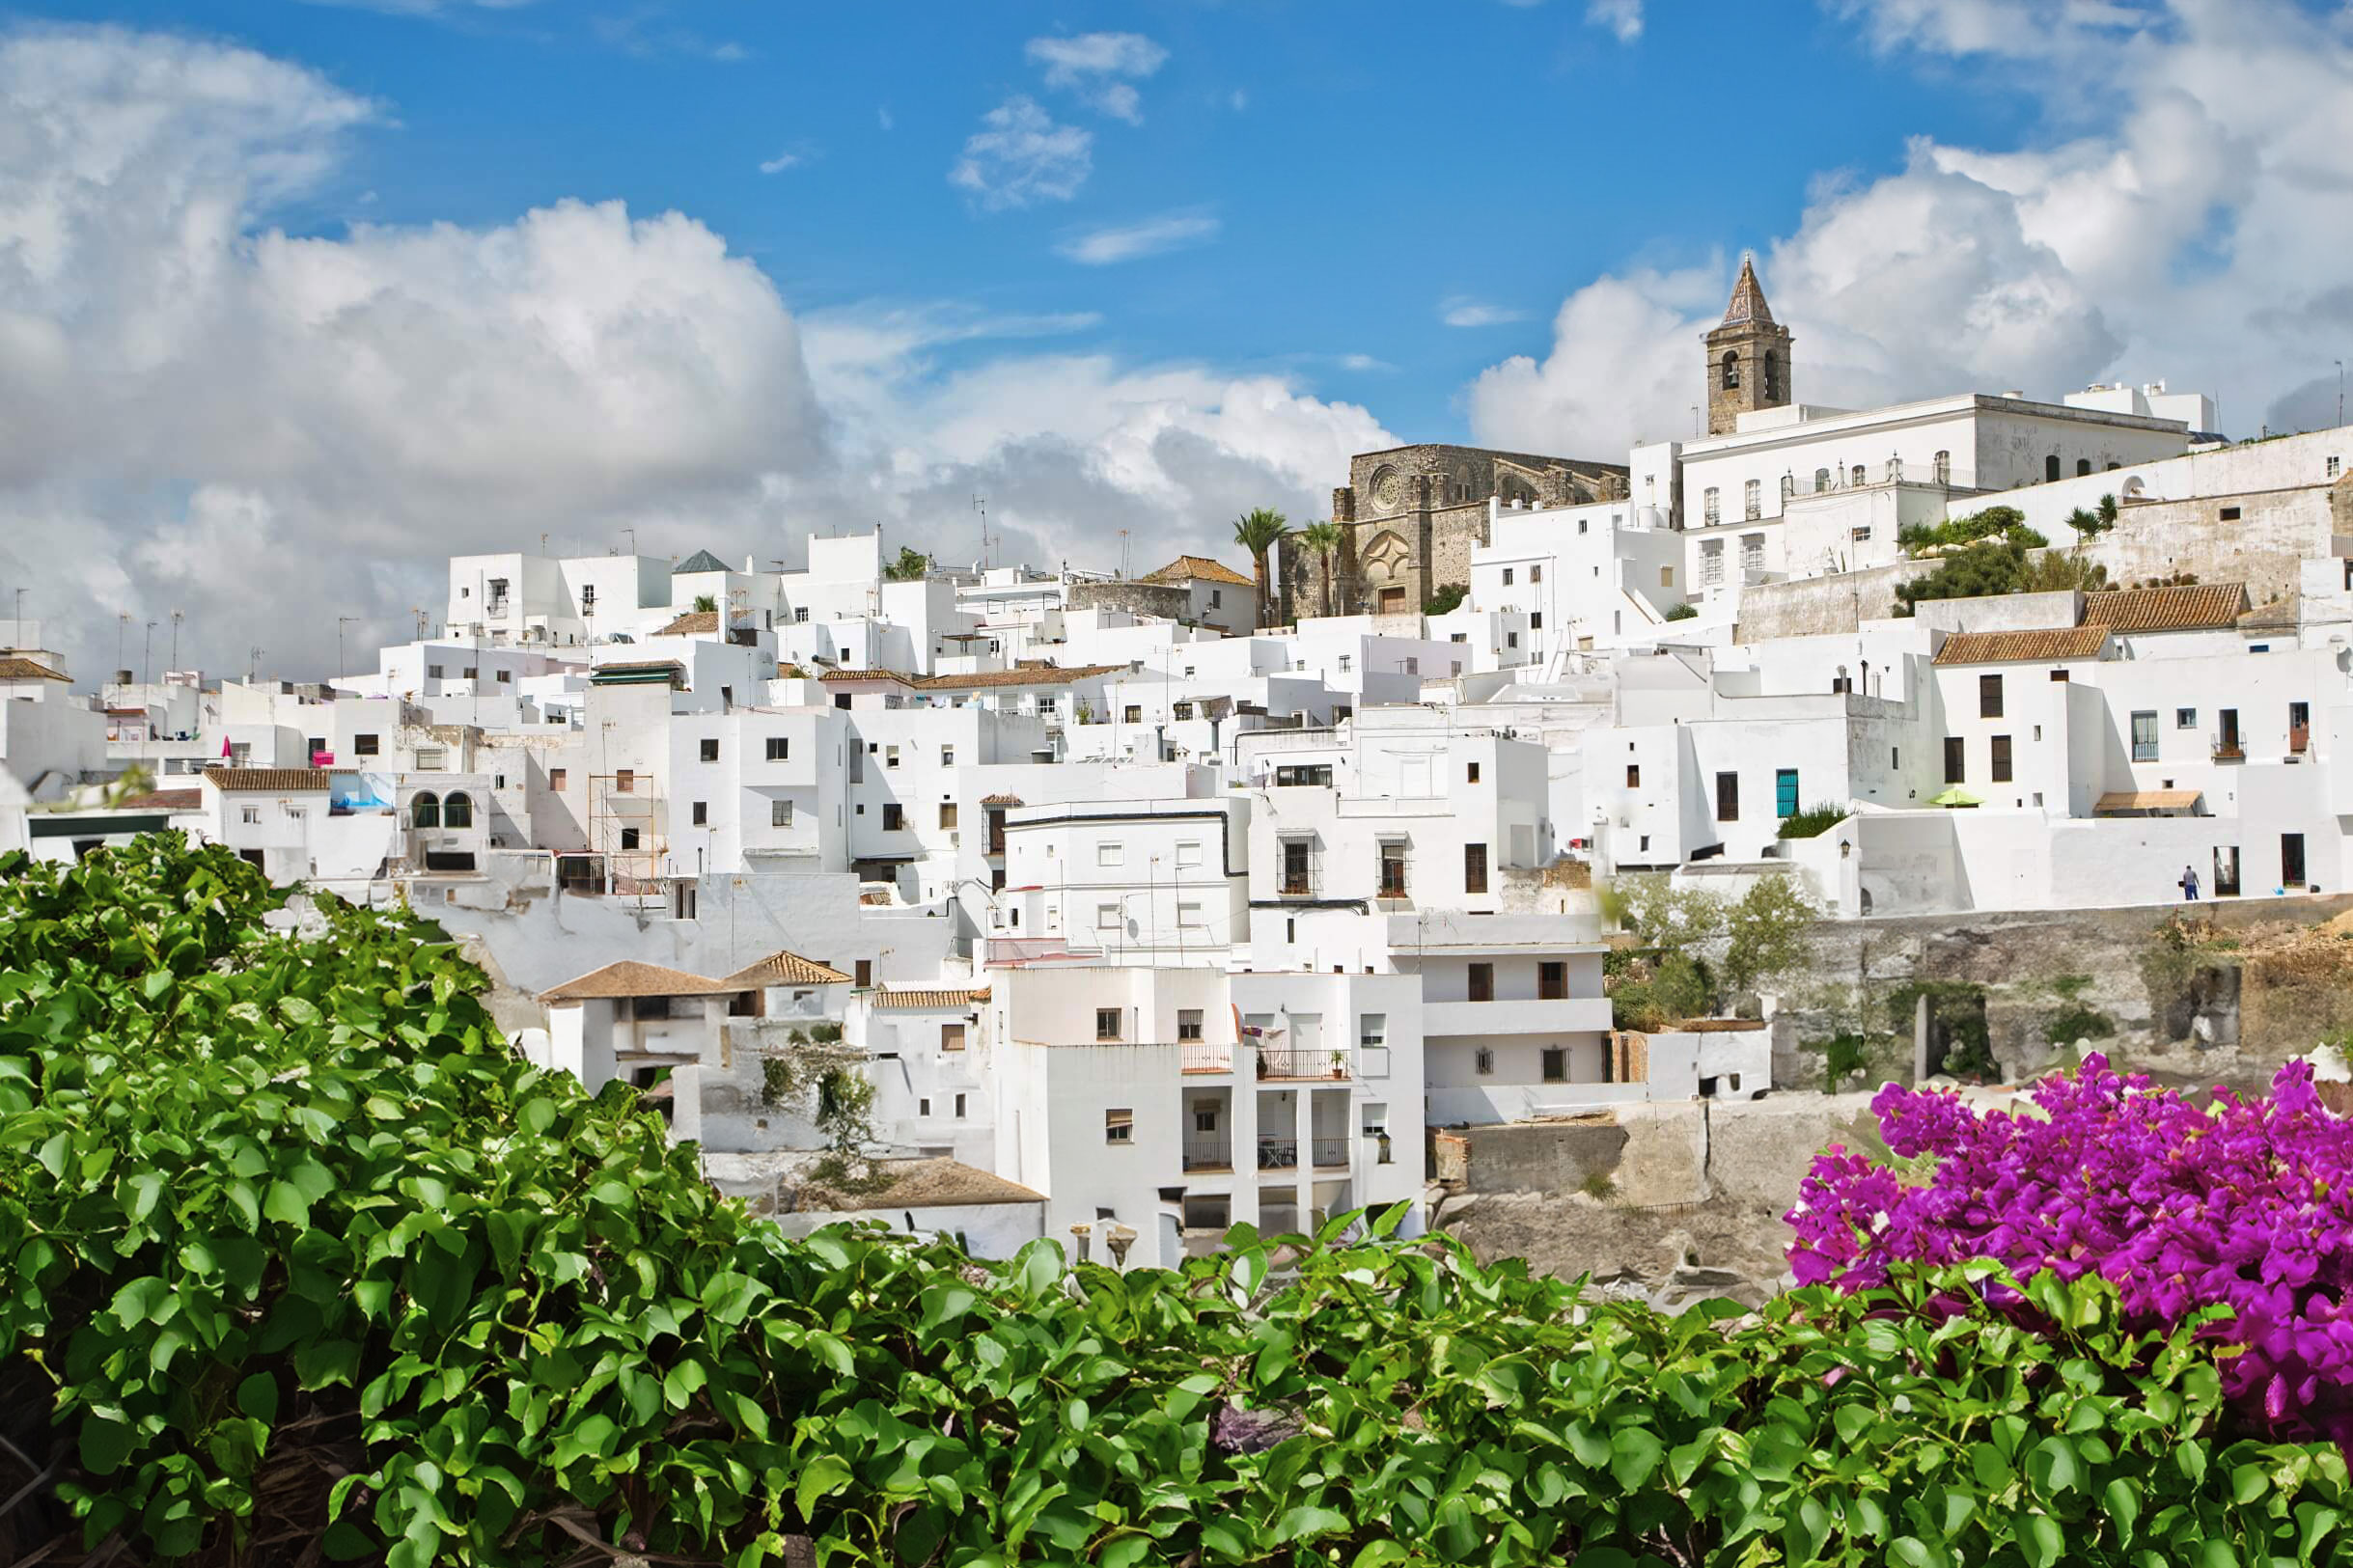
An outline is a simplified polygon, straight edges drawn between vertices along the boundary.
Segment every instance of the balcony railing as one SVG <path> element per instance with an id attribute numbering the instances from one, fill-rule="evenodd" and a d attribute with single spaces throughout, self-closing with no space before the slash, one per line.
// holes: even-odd
<path id="1" fill-rule="evenodd" d="M 2246 757 L 2243 743 L 2235 736 L 2219 737 L 2213 742 L 2212 756 L 2215 761 L 2242 761 Z"/>
<path id="2" fill-rule="evenodd" d="M 1307 872 L 1287 870 L 1281 874 L 1279 895 L 1287 897 L 1307 897 L 1313 894 L 1313 876 Z"/>
<path id="3" fill-rule="evenodd" d="M 1305 1081 L 1342 1080 L 1347 1076 L 1347 1058 L 1344 1050 L 1329 1048 L 1315 1049 L 1261 1047 L 1258 1053 L 1257 1077 L 1267 1080 Z"/>
<path id="4" fill-rule="evenodd" d="M 1232 1066 L 1232 1045 L 1226 1042 L 1181 1041 L 1180 1046 L 1180 1071 L 1189 1074 L 1213 1074 L 1229 1072 Z"/>
<path id="5" fill-rule="evenodd" d="M 1232 1146 L 1230 1141 L 1213 1139 L 1187 1140 L 1183 1147 L 1183 1169 L 1187 1171 L 1231 1170 L 1232 1167 Z"/>
<path id="6" fill-rule="evenodd" d="M 1262 1136 L 1259 1139 L 1258 1167 L 1262 1172 L 1298 1169 L 1303 1142 L 1293 1137 Z M 1314 1167 L 1319 1169 L 1345 1169 L 1351 1162 L 1350 1141 L 1344 1138 L 1316 1138 L 1306 1141 L 1306 1152 Z"/>

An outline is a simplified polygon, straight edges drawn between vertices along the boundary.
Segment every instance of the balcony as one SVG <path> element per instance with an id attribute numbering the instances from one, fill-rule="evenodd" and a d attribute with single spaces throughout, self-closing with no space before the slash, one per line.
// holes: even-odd
<path id="1" fill-rule="evenodd" d="M 1426 1036 L 1549 1034 L 1605 1031 L 1612 1027 L 1612 1009 L 1607 997 L 1575 997 L 1559 1000 L 1499 1000 L 1425 1003 L 1424 1027 Z"/>
<path id="2" fill-rule="evenodd" d="M 1188 1172 L 1228 1171 L 1232 1170 L 1232 1147 L 1230 1141 L 1218 1139 L 1186 1140 L 1182 1153 L 1182 1169 Z"/>
<path id="3" fill-rule="evenodd" d="M 1347 1052 L 1341 1048 L 1261 1048 L 1257 1053 L 1257 1077 L 1263 1081 L 1318 1082 L 1341 1081 L 1347 1077 Z"/>
<path id="4" fill-rule="evenodd" d="M 1180 1072 L 1189 1075 L 1222 1074 L 1232 1071 L 1233 1047 L 1229 1042 L 1181 1041 L 1180 1046 Z"/>
<path id="5" fill-rule="evenodd" d="M 2212 744 L 2211 756 L 2215 762 L 2244 762 L 2246 755 L 2242 742 L 2235 735 L 2217 738 Z"/>
<path id="6" fill-rule="evenodd" d="M 1298 1170 L 1302 1148 L 1300 1140 L 1292 1137 L 1260 1136 L 1258 1149 L 1258 1168 L 1261 1172 Z M 1307 1141 L 1307 1153 L 1314 1169 L 1347 1169 L 1351 1162 L 1350 1140 L 1344 1138 L 1316 1138 Z"/>

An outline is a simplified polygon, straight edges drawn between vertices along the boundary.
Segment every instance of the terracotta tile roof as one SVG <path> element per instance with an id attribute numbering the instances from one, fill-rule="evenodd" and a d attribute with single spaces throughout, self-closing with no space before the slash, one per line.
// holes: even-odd
<path id="1" fill-rule="evenodd" d="M 2186 629 L 2218 629 L 2230 627 L 2248 607 L 2247 593 L 2242 584 L 2228 583 L 2099 591 L 2086 595 L 2082 620 L 2085 625 L 2103 625 L 2118 632 L 2143 632 Z"/>
<path id="2" fill-rule="evenodd" d="M 975 989 L 908 989 L 894 991 L 885 990 L 874 993 L 869 1000 L 870 1007 L 880 1010 L 957 1010 L 987 1001 L 991 995 L 988 987 Z"/>
<path id="3" fill-rule="evenodd" d="M 747 988 L 641 961 L 626 960 L 613 963 L 567 981 L 543 994 L 540 1000 L 552 1002 L 662 996 L 714 995 Z"/>
<path id="4" fill-rule="evenodd" d="M 719 617 L 717 611 L 697 611 L 682 614 L 651 635 L 658 636 L 684 635 L 719 631 Z"/>
<path id="5" fill-rule="evenodd" d="M 1947 637 L 1932 661 L 1937 665 L 2078 660 L 2099 657 L 2106 645 L 2108 628 L 2097 624 L 2077 627 L 2035 630 L 1956 633 Z"/>
<path id="6" fill-rule="evenodd" d="M 18 656 L 0 657 L 0 680 L 12 681 L 33 679 L 69 680 L 68 676 L 35 660 Z"/>
<path id="7" fill-rule="evenodd" d="M 919 690 L 963 690 L 1023 685 L 1049 685 L 1127 671 L 1126 665 L 1099 665 L 1064 668 L 1025 668 L 927 677 L 909 682 Z"/>
<path id="8" fill-rule="evenodd" d="M 901 684 L 916 685 L 919 678 L 899 672 L 883 669 L 851 669 L 847 670 L 829 670 L 817 678 L 826 683 L 848 683 L 864 681 L 894 681 Z"/>
<path id="9" fill-rule="evenodd" d="M 1195 580 L 1255 588 L 1255 580 L 1212 559 L 1184 555 L 1168 564 L 1138 579 L 1144 583 L 1168 584 Z"/>
<path id="10" fill-rule="evenodd" d="M 2143 812 L 2192 811 L 2203 792 L 2195 788 L 2168 790 L 2108 792 L 2099 797 L 2093 808 L 2094 815 L 2118 814 Z"/>
<path id="11" fill-rule="evenodd" d="M 680 672 L 684 667 L 681 661 L 676 658 L 653 659 L 601 662 L 591 667 L 593 673 L 611 671 L 647 671 L 666 669 Z"/>
<path id="12" fill-rule="evenodd" d="M 200 811 L 202 805 L 202 789 L 188 788 L 151 791 L 120 801 L 115 809 L 179 812 Z"/>
<path id="13" fill-rule="evenodd" d="M 781 949 L 731 975 L 722 983 L 734 989 L 753 989 L 775 985 L 818 985 L 854 983 L 852 976 L 789 951 Z"/>
<path id="14" fill-rule="evenodd" d="M 1020 797 L 1010 794 L 994 794 L 983 798 L 981 803 L 984 808 L 993 807 L 1018 807 L 1026 804 Z"/>
<path id="15" fill-rule="evenodd" d="M 322 769 L 238 767 L 208 767 L 202 776 L 221 790 L 275 793 L 323 791 L 329 787 L 330 773 Z"/>

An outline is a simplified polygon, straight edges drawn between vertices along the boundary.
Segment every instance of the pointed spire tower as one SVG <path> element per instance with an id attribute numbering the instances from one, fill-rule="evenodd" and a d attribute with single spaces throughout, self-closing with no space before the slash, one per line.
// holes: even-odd
<path id="1" fill-rule="evenodd" d="M 1745 255 L 1722 322 L 1706 334 L 1708 432 L 1712 435 L 1732 433 L 1742 413 L 1786 405 L 1790 400 L 1792 334 L 1775 321 L 1755 270 L 1752 256 Z"/>

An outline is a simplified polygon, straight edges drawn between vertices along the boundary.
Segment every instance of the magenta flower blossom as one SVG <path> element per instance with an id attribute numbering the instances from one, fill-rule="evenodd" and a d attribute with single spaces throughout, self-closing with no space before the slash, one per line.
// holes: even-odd
<path id="1" fill-rule="evenodd" d="M 2277 1075 L 2270 1095 L 2243 1099 L 2222 1090 L 2205 1110 L 2137 1076 L 2118 1075 L 2096 1055 L 2075 1075 L 2053 1075 L 2033 1091 L 2044 1116 L 1970 1111 L 1954 1092 L 1918 1092 L 1890 1085 L 1871 1102 L 1889 1148 L 1901 1157 L 1935 1156 L 1935 1170 L 1923 1186 L 1836 1147 L 1818 1157 L 1787 1220 L 1797 1232 L 1789 1259 L 1801 1283 L 1882 1284 L 1892 1264 L 1996 1259 L 2021 1278 L 2048 1268 L 2070 1279 L 2095 1271 L 2115 1285 L 2135 1326 L 2160 1328 L 2220 1304 L 2234 1313 L 2204 1331 L 2229 1351 L 2217 1362 L 2231 1407 L 2255 1429 L 2281 1438 L 2331 1438 L 2353 1452 L 2353 1123 L 2321 1106 L 2309 1065 L 2292 1062 Z"/>

